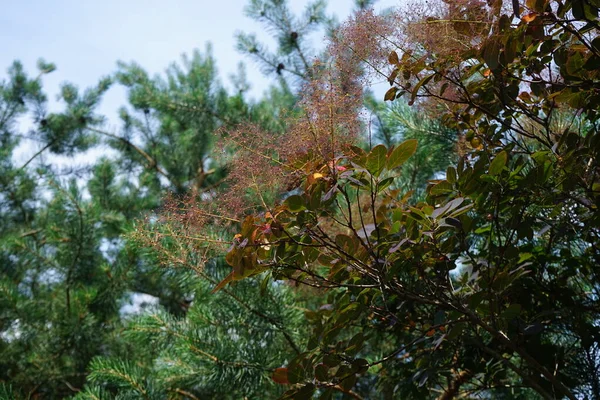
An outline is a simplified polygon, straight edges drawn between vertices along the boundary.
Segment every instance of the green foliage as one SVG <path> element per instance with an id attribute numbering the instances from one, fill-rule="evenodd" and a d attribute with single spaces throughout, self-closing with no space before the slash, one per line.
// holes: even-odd
<path id="1" fill-rule="evenodd" d="M 10 400 L 15 398 L 16 397 L 11 387 L 3 383 L 0 383 L 0 399 L 5 400 Z"/>
<path id="2" fill-rule="evenodd" d="M 97 210 L 91 204 L 83 205 L 80 190 L 74 181 L 61 181 L 43 166 L 34 171 L 25 167 L 32 161 L 16 167 L 12 157 L 22 135 L 18 133 L 18 121 L 30 111 L 40 127 L 39 138 L 49 138 L 40 151 L 65 152 L 85 148 L 90 141 L 83 139 L 75 121 L 82 115 L 92 115 L 92 111 L 77 114 L 81 101 L 88 101 L 89 111 L 96 105 L 97 97 L 94 91 L 87 92 L 82 100 L 73 92 L 64 115 L 52 114 L 53 121 L 57 117 L 65 124 L 51 136 L 48 121 L 45 117 L 46 97 L 42 92 L 40 78 L 29 79 L 18 62 L 9 69 L 9 80 L 1 84 L 2 146 L 0 210 L 2 222 L 0 230 L 0 253 L 2 272 L 0 279 L 2 311 L 0 315 L 0 329 L 2 333 L 0 344 L 0 380 L 11 384 L 16 392 L 29 393 L 37 387 L 47 395 L 70 392 L 64 381 L 79 385 L 84 381 L 78 372 L 84 370 L 86 361 L 97 351 L 105 335 L 97 333 L 100 326 L 111 323 L 117 307 L 114 299 L 104 297 L 110 286 L 104 273 L 101 252 L 91 244 L 101 236 L 102 228 L 93 225 L 97 219 Z M 53 69 L 53 65 L 39 62 L 42 74 Z"/>
<path id="3" fill-rule="evenodd" d="M 426 181 L 439 177 L 457 159 L 458 141 L 458 130 L 449 128 L 441 123 L 440 119 L 434 116 L 423 118 L 424 110 L 413 109 L 400 99 L 388 105 L 377 101 L 371 97 L 367 99 L 366 106 L 372 111 L 373 129 L 371 142 L 380 143 L 390 147 L 404 140 L 416 140 L 419 144 L 416 152 L 403 167 L 402 174 L 395 179 L 394 183 L 397 187 L 414 191 L 414 198 L 421 200 L 425 197 Z"/>
<path id="4" fill-rule="evenodd" d="M 328 108 L 329 87 L 313 80 L 307 37 L 314 29 L 333 25 L 322 1 L 313 2 L 299 19 L 291 14 L 284 1 L 251 1 L 247 14 L 271 27 L 278 41 L 278 52 L 270 53 L 251 36 L 239 35 L 240 47 L 272 70 L 311 84 L 320 101 L 297 110 L 296 98 L 284 80 L 257 103 L 246 101 L 243 71 L 236 79 L 233 96 L 221 87 L 209 47 L 170 67 L 163 76 L 152 77 L 137 64 L 120 64 L 117 73 L 84 92 L 71 84 L 61 86 L 62 111 L 48 113 L 40 77 L 31 79 L 16 62 L 0 88 L 0 398 L 152 399 L 239 398 L 449 398 L 472 396 L 490 398 L 600 398 L 598 304 L 599 173 L 597 4 L 567 0 L 563 2 L 526 2 L 522 19 L 513 21 L 498 4 L 448 2 L 439 12 L 382 21 L 408 24 L 380 39 L 387 54 L 390 106 L 369 99 L 375 130 L 364 145 L 354 147 L 335 139 L 341 129 L 313 123 L 337 119 L 319 116 L 314 111 L 345 114 L 338 104 Z M 215 190 L 236 166 L 212 153 L 216 133 L 247 126 L 284 138 L 291 122 L 302 120 L 316 143 L 280 141 L 297 150 L 267 148 L 267 159 L 245 184 L 257 188 L 256 178 L 285 175 L 285 185 L 273 185 L 254 199 L 237 220 Z M 120 112 L 121 128 L 109 133 L 95 108 L 111 85 L 123 85 L 130 101 Z M 112 150 L 88 168 L 62 170 L 43 160 L 41 155 L 72 156 L 98 145 Z M 19 120 L 32 115 L 34 125 L 28 137 L 38 141 L 41 149 L 20 166 L 13 160 L 21 139 Z M 132 295 L 144 293 L 158 299 L 141 314 L 127 317 L 119 311 Z M 357 83 L 358 69 L 329 75 Z M 366 40 L 369 34 L 359 26 L 349 33 Z M 42 75 L 55 68 L 42 60 L 39 66 Z M 319 150 L 322 143 L 331 143 L 331 154 Z M 259 158 L 263 149 L 251 147 L 248 152 Z M 407 105 L 396 98 L 409 95 Z M 280 170 L 269 170 L 275 159 Z M 373 2 L 361 1 L 359 10 Z"/>
<path id="5" fill-rule="evenodd" d="M 452 398 L 469 395 L 494 398 L 599 398 L 598 276 L 599 184 L 597 111 L 599 90 L 598 69 L 593 67 L 598 56 L 597 4 L 568 2 L 527 2 L 523 7 L 528 13 L 516 24 L 498 8 L 487 9 L 478 3 L 442 8 L 447 13 L 416 21 L 424 26 L 446 23 L 457 47 L 437 46 L 427 36 L 410 36 L 393 51 L 404 51 L 402 57 L 389 57 L 393 70 L 389 79 L 395 95 L 410 94 L 412 103 L 441 114 L 441 127 L 458 132 L 464 143 L 464 155 L 446 170 L 445 178 L 429 180 L 423 201 L 410 203 L 406 192 L 389 186 L 409 164 L 406 155 L 417 156 L 411 141 L 395 146 L 378 145 L 369 150 L 340 147 L 333 158 L 305 166 L 294 194 L 264 213 L 245 218 L 235 242 L 226 256 L 234 280 L 269 270 L 274 279 L 321 289 L 320 305 L 305 313 L 312 332 L 303 352 L 278 371 L 275 379 L 289 389 L 282 398 L 332 398 L 333 393 L 359 398 Z M 259 229 L 266 224 L 277 229 Z M 394 37 L 385 39 L 394 46 Z"/>
<path id="6" fill-rule="evenodd" d="M 30 79 L 19 63 L 14 63 L 0 89 L 0 128 L 2 144 L 0 158 L 0 381 L 10 383 L 17 396 L 45 398 L 66 398 L 83 389 L 90 368 L 100 366 L 91 359 L 113 360 L 116 372 L 135 366 L 150 372 L 153 362 L 145 349 L 117 335 L 128 322 L 119 310 L 135 294 L 147 294 L 157 299 L 165 313 L 185 318 L 195 286 L 187 271 L 167 269 L 143 248 L 148 245 L 131 239 L 138 218 L 154 218 L 154 210 L 162 204 L 167 190 L 175 191 L 181 197 L 208 192 L 224 178 L 227 169 L 210 154 L 217 129 L 250 120 L 276 132 L 282 129 L 275 115 L 295 100 L 287 88 L 272 89 L 265 101 L 253 103 L 245 101 L 243 91 L 230 96 L 219 83 L 210 50 L 204 55 L 199 52 L 168 69 L 165 77 L 151 78 L 140 66 L 121 64 L 117 73 L 90 89 L 81 91 L 68 82 L 62 85 L 60 98 L 63 110 L 47 113 L 47 99 L 42 89 L 41 76 Z M 104 119 L 94 111 L 111 84 L 121 84 L 127 89 L 130 103 L 120 111 L 122 126 L 115 134 L 103 128 Z M 88 167 L 64 168 L 52 165 L 43 155 L 72 156 L 89 150 L 93 145 L 113 149 Z M 38 142 L 41 149 L 22 165 L 14 165 L 14 157 L 22 137 L 20 120 L 31 115 L 33 127 L 27 137 Z M 114 392 L 86 389 L 79 396 L 112 396 Z M 53 65 L 41 62 L 42 73 L 51 72 Z M 134 395 L 123 392 L 123 398 Z"/>
<path id="7" fill-rule="evenodd" d="M 310 77 L 314 53 L 310 46 L 310 34 L 322 28 L 332 28 L 334 24 L 333 19 L 325 15 L 326 1 L 320 0 L 310 2 L 306 5 L 305 12 L 300 16 L 293 15 L 286 1 L 276 0 L 251 0 L 245 11 L 248 16 L 264 24 L 266 30 L 272 33 L 277 42 L 278 46 L 275 52 L 270 51 L 262 44 L 258 40 L 254 34 L 237 33 L 238 50 L 252 58 L 260 64 L 266 75 L 275 72 L 278 76 L 290 75 L 295 82 L 307 81 Z"/>
<path id="8" fill-rule="evenodd" d="M 187 396 L 193 398 L 218 397 L 223 398 L 258 397 L 270 392 L 275 396 L 282 391 L 271 379 L 271 372 L 285 363 L 287 359 L 304 340 L 303 317 L 297 297 L 288 286 L 268 285 L 259 290 L 259 281 L 246 281 L 215 295 L 211 293 L 216 281 L 212 274 L 222 275 L 222 266 L 212 265 L 203 274 L 203 279 L 195 289 L 193 301 L 185 318 L 179 318 L 159 310 L 136 317 L 124 332 L 128 340 L 142 348 L 151 349 L 155 356 L 149 370 L 141 371 L 128 367 L 124 362 L 102 358 L 96 359 L 92 365 L 91 381 L 104 387 L 120 388 L 119 397 L 129 392 L 146 393 L 145 398 L 163 398 L 167 396 Z"/>

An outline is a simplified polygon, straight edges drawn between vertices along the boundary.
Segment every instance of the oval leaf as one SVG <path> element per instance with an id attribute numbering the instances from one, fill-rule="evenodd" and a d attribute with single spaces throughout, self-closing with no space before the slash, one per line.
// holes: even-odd
<path id="1" fill-rule="evenodd" d="M 318 364 L 315 368 L 315 377 L 318 381 L 323 382 L 325 382 L 329 380 L 328 371 L 328 367 L 324 364 Z"/>
<path id="2" fill-rule="evenodd" d="M 435 196 L 449 193 L 453 191 L 453 185 L 447 181 L 443 180 L 430 188 L 430 194 Z"/>
<path id="3" fill-rule="evenodd" d="M 273 371 L 272 377 L 273 381 L 279 384 L 289 384 L 288 375 L 288 370 L 289 369 L 281 367 L 283 368 L 278 368 Z"/>
<path id="4" fill-rule="evenodd" d="M 428 83 L 435 75 L 434 73 L 423 78 L 417 83 L 413 89 L 411 94 L 411 98 L 409 104 L 415 103 L 414 102 L 420 88 L 424 85 Z"/>
<path id="5" fill-rule="evenodd" d="M 285 201 L 290 211 L 294 212 L 298 212 L 304 210 L 306 207 L 303 197 L 299 195 L 293 195 L 288 197 Z"/>
<path id="6" fill-rule="evenodd" d="M 519 304 L 511 304 L 507 309 L 503 311 L 500 317 L 509 321 L 515 318 L 520 314 L 521 310 L 521 305 Z"/>
<path id="7" fill-rule="evenodd" d="M 488 174 L 494 176 L 500 174 L 504 168 L 507 162 L 508 156 L 506 152 L 505 151 L 501 151 L 501 152 L 497 154 L 493 161 L 491 163 L 489 169 Z"/>
<path id="8" fill-rule="evenodd" d="M 396 168 L 400 166 L 406 162 L 416 151 L 418 143 L 416 139 L 410 139 L 403 142 L 390 153 L 387 160 L 387 168 L 391 170 Z"/>
<path id="9" fill-rule="evenodd" d="M 500 45 L 499 41 L 495 38 L 490 38 L 484 45 L 482 51 L 482 56 L 487 65 L 492 71 L 499 67 L 499 59 Z"/>
<path id="10" fill-rule="evenodd" d="M 367 158 L 366 166 L 369 172 L 374 176 L 378 176 L 382 172 L 386 165 L 386 161 L 387 149 L 384 145 L 378 145 L 372 149 L 368 155 Z"/>
<path id="11" fill-rule="evenodd" d="M 384 101 L 392 101 L 396 98 L 396 94 L 398 89 L 397 87 L 392 87 L 385 93 L 384 97 Z"/>

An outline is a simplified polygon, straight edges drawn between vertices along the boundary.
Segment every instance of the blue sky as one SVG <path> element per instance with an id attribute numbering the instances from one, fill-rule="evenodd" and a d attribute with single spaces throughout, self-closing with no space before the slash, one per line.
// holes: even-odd
<path id="1" fill-rule="evenodd" d="M 0 15 L 0 36 L 2 40 L 2 51 L 0 55 L 1 76 L 14 59 L 21 60 L 29 71 L 35 72 L 36 61 L 41 57 L 56 64 L 59 69 L 44 78 L 44 85 L 50 93 L 56 93 L 60 83 L 67 80 L 83 87 L 93 85 L 99 77 L 112 73 L 118 60 L 135 61 L 152 73 L 160 73 L 171 63 L 179 60 L 182 53 L 190 53 L 196 48 L 203 50 L 207 42 L 211 42 L 222 80 L 226 82 L 229 75 L 236 72 L 238 63 L 245 60 L 249 79 L 253 86 L 252 95 L 260 95 L 269 83 L 251 61 L 246 59 L 235 50 L 234 33 L 240 30 L 257 33 L 268 41 L 269 35 L 261 31 L 261 26 L 243 15 L 243 9 L 248 0 L 170 0 L 22 0 L 6 2 Z M 353 6 L 353 0 L 330 0 L 328 11 L 336 14 L 341 21 L 349 15 Z M 105 99 L 101 111 L 110 114 L 124 102 L 123 94 L 113 88 Z M 289 1 L 293 10 L 302 11 L 307 1 Z M 383 0 L 378 3 L 377 8 L 395 5 L 397 1 Z"/>
<path id="2" fill-rule="evenodd" d="M 0 18 L 0 34 L 2 50 L 0 54 L 0 80 L 4 78 L 6 70 L 14 60 L 20 60 L 31 74 L 37 74 L 36 64 L 39 57 L 56 64 L 57 70 L 43 77 L 44 87 L 51 100 L 50 111 L 60 107 L 55 101 L 61 82 L 69 81 L 82 88 L 94 85 L 99 78 L 115 71 L 117 61 L 135 61 L 152 74 L 162 73 L 171 63 L 179 61 L 183 53 L 190 53 L 195 49 L 204 50 L 207 43 L 211 42 L 221 79 L 227 85 L 230 75 L 236 73 L 239 61 L 245 62 L 248 79 L 252 85 L 251 96 L 259 97 L 272 81 L 262 75 L 257 65 L 236 51 L 234 35 L 238 31 L 255 33 L 267 43 L 273 42 L 261 25 L 246 17 L 243 11 L 249 0 L 14 0 L 5 2 Z M 108 130 L 117 131 L 116 110 L 127 102 L 124 89 L 114 85 L 104 97 L 98 112 L 108 117 Z M 329 0 L 328 14 L 334 13 L 341 22 L 350 15 L 354 4 L 353 0 Z M 39 146 L 35 143 L 23 143 L 16 155 L 16 162 L 24 162 Z M 289 4 L 293 11 L 302 13 L 307 0 L 290 0 Z M 378 0 L 376 10 L 398 5 L 398 0 Z M 24 121 L 22 129 L 27 130 L 28 123 Z"/>

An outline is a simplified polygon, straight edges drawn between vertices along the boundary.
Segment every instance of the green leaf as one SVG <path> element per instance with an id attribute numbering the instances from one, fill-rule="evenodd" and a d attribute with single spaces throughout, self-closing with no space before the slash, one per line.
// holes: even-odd
<path id="1" fill-rule="evenodd" d="M 333 354 L 328 354 L 323 357 L 323 363 L 328 366 L 330 367 L 334 367 L 338 366 L 341 362 L 341 360 L 337 355 Z"/>
<path id="2" fill-rule="evenodd" d="M 293 195 L 288 197 L 285 201 L 290 211 L 295 212 L 299 212 L 306 209 L 306 205 L 302 196 L 298 195 Z"/>
<path id="3" fill-rule="evenodd" d="M 514 319 L 515 318 L 520 314 L 521 310 L 521 305 L 519 304 L 511 304 L 507 309 L 503 311 L 500 317 L 509 321 Z"/>
<path id="4" fill-rule="evenodd" d="M 414 207 L 410 207 L 410 211 L 409 216 L 417 221 L 423 222 L 424 221 L 428 221 L 428 217 L 424 214 L 422 210 Z"/>
<path id="5" fill-rule="evenodd" d="M 426 77 L 422 78 L 414 87 L 412 90 L 411 97 L 409 104 L 412 104 L 418 94 L 419 89 L 424 85 L 428 83 L 435 75 L 436 74 L 431 74 Z"/>
<path id="6" fill-rule="evenodd" d="M 450 213 L 450 217 L 454 217 L 455 218 L 461 215 L 470 210 L 473 206 L 473 204 L 469 204 L 455 210 Z"/>
<path id="7" fill-rule="evenodd" d="M 301 364 L 298 360 L 293 360 L 288 367 L 287 372 L 287 377 L 288 381 L 292 384 L 295 384 L 301 382 L 304 378 L 304 372 L 303 368 Z"/>
<path id="8" fill-rule="evenodd" d="M 460 322 L 454 325 L 449 331 L 448 335 L 446 337 L 447 340 L 453 340 L 461 336 L 466 327 L 466 323 Z"/>
<path id="9" fill-rule="evenodd" d="M 356 373 L 359 374 L 363 374 L 368 371 L 369 367 L 369 362 L 365 359 L 361 358 L 357 358 L 359 359 L 355 359 L 352 363 L 352 366 Z"/>
<path id="10" fill-rule="evenodd" d="M 444 180 L 440 182 L 431 187 L 430 191 L 429 193 L 434 196 L 441 195 L 449 193 L 453 191 L 453 185 L 449 182 L 445 180 Z"/>
<path id="11" fill-rule="evenodd" d="M 476 310 L 478 306 L 479 306 L 484 299 L 485 293 L 483 292 L 476 292 L 471 295 L 468 300 L 468 307 L 472 310 Z"/>
<path id="12" fill-rule="evenodd" d="M 585 18 L 584 1 L 585 0 L 572 0 L 572 11 L 574 18 L 579 19 L 581 19 L 580 20 Z"/>
<path id="13" fill-rule="evenodd" d="M 440 97 L 443 96 L 443 95 L 447 88 L 449 84 L 447 83 L 449 82 L 446 82 L 441 86 L 439 95 Z"/>
<path id="14" fill-rule="evenodd" d="M 366 166 L 367 170 L 374 176 L 378 176 L 382 172 L 386 165 L 386 161 L 387 149 L 385 146 L 380 144 L 373 148 L 370 152 L 367 157 Z"/>
<path id="15" fill-rule="evenodd" d="M 348 346 L 345 350 L 347 354 L 352 355 L 356 354 L 356 353 L 362 349 L 364 345 L 365 337 L 363 333 L 359 332 L 351 338 L 349 342 L 348 341 Z"/>
<path id="16" fill-rule="evenodd" d="M 567 59 L 566 64 L 566 69 L 568 74 L 576 76 L 582 72 L 583 67 L 585 63 L 585 60 L 583 56 L 583 52 L 579 51 L 574 52 L 570 53 Z"/>
<path id="17" fill-rule="evenodd" d="M 271 275 L 267 273 L 261 282 L 260 287 L 260 292 L 261 296 L 264 296 L 267 292 L 271 278 Z"/>
<path id="18" fill-rule="evenodd" d="M 452 166 L 449 166 L 446 171 L 446 180 L 452 184 L 454 184 L 457 180 L 457 173 L 456 169 Z"/>
<path id="19" fill-rule="evenodd" d="M 519 259 L 517 263 L 520 264 L 525 261 L 528 260 L 533 257 L 533 254 L 531 253 L 529 253 L 525 252 L 527 253 L 522 253 L 519 255 Z"/>
<path id="20" fill-rule="evenodd" d="M 315 368 L 315 377 L 318 381 L 323 382 L 325 382 L 329 380 L 328 371 L 328 367 L 324 364 L 318 364 Z"/>
<path id="21" fill-rule="evenodd" d="M 319 184 L 313 187 L 312 193 L 310 193 L 310 197 L 309 202 L 307 205 L 310 210 L 316 210 L 320 207 L 322 199 L 322 186 L 323 185 Z"/>
<path id="22" fill-rule="evenodd" d="M 344 390 L 349 391 L 353 388 L 357 381 L 357 376 L 353 374 L 352 375 L 345 377 L 341 380 L 340 385 Z"/>
<path id="23" fill-rule="evenodd" d="M 387 168 L 390 170 L 397 168 L 404 164 L 416 151 L 418 143 L 416 139 L 410 139 L 403 142 L 398 146 L 392 150 L 388 157 L 387 162 Z"/>
<path id="24" fill-rule="evenodd" d="M 307 384 L 299 389 L 293 397 L 294 400 L 307 400 L 312 399 L 312 397 L 316 389 L 314 384 L 310 383 Z"/>
<path id="25" fill-rule="evenodd" d="M 588 71 L 594 71 L 600 69 L 600 57 L 593 55 L 587 59 L 587 60 L 583 66 L 584 69 Z"/>
<path id="26" fill-rule="evenodd" d="M 393 183 L 395 177 L 390 177 L 380 181 L 377 187 L 379 193 L 380 192 L 384 190 L 388 187 Z"/>
<path id="27" fill-rule="evenodd" d="M 491 163 L 489 169 L 488 174 L 493 176 L 498 175 L 501 173 L 507 163 L 508 155 L 505 151 L 501 151 L 501 152 L 497 154 L 493 161 Z"/>

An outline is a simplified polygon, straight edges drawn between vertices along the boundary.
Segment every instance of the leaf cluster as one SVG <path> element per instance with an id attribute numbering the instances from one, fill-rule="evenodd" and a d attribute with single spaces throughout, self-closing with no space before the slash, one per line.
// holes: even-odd
<path id="1" fill-rule="evenodd" d="M 291 386 L 283 398 L 329 398 L 342 394 L 356 398 L 377 396 L 424 398 L 439 394 L 441 399 L 473 395 L 503 397 L 574 398 L 598 395 L 598 278 L 594 268 L 598 262 L 599 183 L 597 111 L 597 5 L 592 2 L 550 2 L 523 3 L 524 16 L 516 22 L 499 7 L 487 8 L 478 2 L 447 3 L 447 14 L 410 23 L 445 24 L 464 39 L 456 49 L 426 48 L 427 42 L 406 41 L 390 54 L 389 101 L 406 94 L 412 102 L 442 115 L 443 126 L 458 133 L 463 146 L 456 163 L 448 167 L 443 177 L 429 180 L 423 201 L 411 203 L 406 192 L 392 186 L 400 168 L 417 149 L 411 139 L 397 146 L 378 145 L 367 152 L 357 147 L 341 148 L 331 163 L 306 166 L 296 192 L 264 214 L 246 219 L 226 259 L 239 279 L 270 269 L 273 279 L 311 287 L 323 294 L 321 307 L 305 312 L 313 333 L 303 353 L 274 373 L 274 381 Z M 491 29 L 474 29 L 482 23 Z M 468 15 L 484 18 L 473 22 Z"/>

